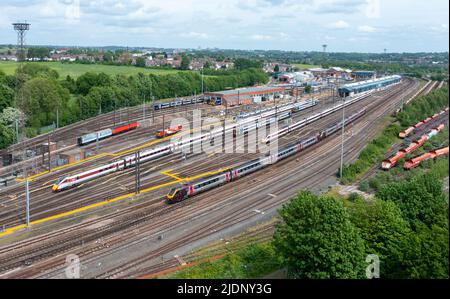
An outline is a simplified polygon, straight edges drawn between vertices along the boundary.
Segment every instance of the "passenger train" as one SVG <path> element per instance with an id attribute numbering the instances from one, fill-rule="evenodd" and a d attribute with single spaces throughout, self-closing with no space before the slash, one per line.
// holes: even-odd
<path id="1" fill-rule="evenodd" d="M 139 123 L 135 122 L 133 123 L 117 127 L 112 129 L 110 128 L 91 133 L 81 136 L 77 138 L 77 143 L 80 147 L 81 146 L 94 142 L 98 139 L 98 140 L 102 140 L 106 138 L 120 134 L 128 131 L 136 129 Z"/>
<path id="2" fill-rule="evenodd" d="M 176 203 L 198 194 L 236 180 L 240 178 L 286 158 L 304 150 L 305 149 L 319 142 L 342 128 L 342 120 L 314 136 L 299 141 L 280 150 L 275 154 L 271 155 L 267 155 L 263 157 L 243 164 L 234 168 L 226 170 L 223 172 L 216 175 L 189 183 L 187 183 L 179 187 L 172 188 L 166 197 L 166 201 L 170 204 Z M 364 108 L 344 120 L 344 126 L 352 122 L 366 113 L 366 109 Z"/>
<path id="3" fill-rule="evenodd" d="M 62 178 L 53 185 L 52 190 L 56 192 L 61 191 L 78 186 L 86 182 L 108 174 L 113 172 L 118 171 L 135 166 L 135 156 L 134 154 L 113 162 L 79 174 Z M 222 136 L 224 129 L 222 128 L 218 128 L 211 131 L 194 135 L 189 138 L 183 138 L 169 144 L 140 152 L 140 163 L 150 161 L 175 152 L 185 147 L 190 147 L 191 145 L 212 140 L 216 137 Z M 255 122 L 255 119 L 249 119 L 236 123 L 225 126 L 225 132 L 233 132 L 234 136 L 245 134 L 250 131 L 279 120 L 287 118 L 291 116 L 291 112 L 282 113 L 275 117 L 269 118 Z"/>
<path id="4" fill-rule="evenodd" d="M 207 102 L 202 98 L 195 98 L 191 99 L 181 99 L 171 102 L 158 103 L 153 105 L 153 109 L 156 110 L 166 109 L 167 108 L 180 106 Z"/>
<path id="5" fill-rule="evenodd" d="M 291 116 L 290 111 L 284 114 L 277 111 L 272 111 L 264 115 L 269 118 L 261 122 L 254 119 L 261 116 L 253 116 L 233 124 L 229 124 L 223 128 L 218 128 L 211 131 L 194 135 L 188 138 L 183 138 L 169 144 L 153 149 L 151 149 L 140 152 L 140 162 L 150 161 L 175 152 L 185 147 L 195 144 L 213 140 L 217 137 L 221 136 L 225 133 L 232 132 L 234 136 L 241 134 L 246 134 L 248 131 L 253 130 L 257 127 L 261 127 L 265 124 L 287 118 Z M 122 170 L 135 165 L 135 155 L 131 155 L 106 165 L 75 175 L 62 178 L 52 186 L 53 191 L 57 192 L 78 186 L 88 181 L 116 171 Z M 307 124 L 316 119 L 323 117 L 340 108 L 338 104 L 335 108 L 328 109 L 307 119 Z M 344 106 L 347 106 L 365 97 L 360 95 L 351 100 L 345 102 Z M 270 135 L 263 141 L 266 143 L 275 138 L 277 138 L 282 135 L 275 136 Z M 289 125 L 288 130 L 296 129 Z M 278 115 L 275 117 L 268 117 Z"/>

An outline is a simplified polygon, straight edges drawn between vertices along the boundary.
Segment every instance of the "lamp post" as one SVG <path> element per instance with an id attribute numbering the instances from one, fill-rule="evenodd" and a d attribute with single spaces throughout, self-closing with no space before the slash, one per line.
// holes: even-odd
<path id="1" fill-rule="evenodd" d="M 343 104 L 342 111 L 342 121 L 341 144 L 341 148 L 340 167 L 340 177 L 342 180 L 343 172 L 343 165 L 344 147 L 344 142 L 345 124 L 344 122 L 345 118 L 345 99 L 343 96 L 343 101 L 342 106 Z"/>

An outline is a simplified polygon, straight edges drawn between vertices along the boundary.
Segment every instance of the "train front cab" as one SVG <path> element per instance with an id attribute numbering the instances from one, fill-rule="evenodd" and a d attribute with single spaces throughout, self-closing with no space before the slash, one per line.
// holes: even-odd
<path id="1" fill-rule="evenodd" d="M 182 201 L 188 197 L 187 187 L 176 187 L 174 188 L 172 188 L 166 197 L 167 203 L 171 204 L 176 203 Z"/>

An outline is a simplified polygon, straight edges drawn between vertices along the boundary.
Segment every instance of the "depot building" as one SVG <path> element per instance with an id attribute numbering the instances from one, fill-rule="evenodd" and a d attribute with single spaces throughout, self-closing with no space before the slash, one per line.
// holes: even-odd
<path id="1" fill-rule="evenodd" d="M 263 86 L 259 87 L 254 87 L 221 91 L 215 92 L 209 92 L 205 93 L 205 97 L 211 102 L 216 103 L 220 103 L 225 106 L 229 107 L 241 105 L 249 105 L 253 103 L 259 103 L 265 101 L 269 101 L 282 97 L 285 91 L 285 87 L 267 86 Z"/>

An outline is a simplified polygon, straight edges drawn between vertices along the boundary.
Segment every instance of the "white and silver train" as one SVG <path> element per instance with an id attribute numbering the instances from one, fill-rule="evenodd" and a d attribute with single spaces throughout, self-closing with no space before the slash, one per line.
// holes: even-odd
<path id="1" fill-rule="evenodd" d="M 297 130 L 319 119 L 336 112 L 343 108 L 351 105 L 359 101 L 368 97 L 373 91 L 367 91 L 369 92 L 352 97 L 344 102 L 345 103 L 340 103 L 330 108 L 309 117 L 293 124 L 267 136 L 260 141 L 265 144 L 266 144 L 283 136 L 295 130 Z"/>

